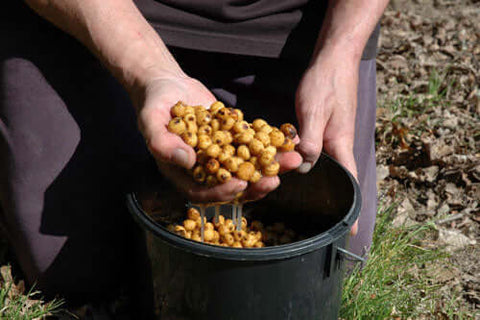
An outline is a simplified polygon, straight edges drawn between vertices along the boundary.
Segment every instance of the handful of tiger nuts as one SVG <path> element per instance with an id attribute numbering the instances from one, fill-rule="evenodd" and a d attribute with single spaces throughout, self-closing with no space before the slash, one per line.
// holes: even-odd
<path id="1" fill-rule="evenodd" d="M 294 150 L 295 146 L 293 140 L 298 133 L 292 124 L 286 123 L 279 128 L 271 126 L 264 119 L 257 119 L 250 123 L 244 120 L 244 114 L 240 109 L 228 108 L 220 101 L 214 102 L 208 110 L 202 106 L 189 106 L 179 101 L 171 109 L 172 120 L 168 124 L 169 131 L 180 136 L 184 142 L 194 148 L 196 152 L 197 161 L 192 171 L 193 179 L 198 183 L 213 186 L 227 182 L 232 178 L 232 174 L 242 180 L 254 183 L 258 182 L 263 176 L 274 176 L 278 174 L 281 165 L 274 159 L 277 152 L 288 152 Z"/>

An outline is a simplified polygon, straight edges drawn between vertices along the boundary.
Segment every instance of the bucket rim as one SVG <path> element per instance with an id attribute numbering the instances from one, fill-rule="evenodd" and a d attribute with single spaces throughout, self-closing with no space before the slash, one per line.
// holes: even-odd
<path id="1" fill-rule="evenodd" d="M 131 192 L 126 195 L 127 206 L 129 211 L 140 226 L 148 232 L 150 232 L 157 238 L 181 250 L 201 256 L 225 260 L 244 261 L 265 261 L 287 259 L 308 253 L 336 242 L 340 238 L 349 233 L 351 227 L 358 217 L 361 209 L 361 197 L 359 185 L 350 172 L 334 159 L 323 153 L 319 161 L 330 161 L 341 168 L 352 184 L 353 189 L 351 205 L 346 215 L 337 223 L 329 229 L 315 236 L 288 244 L 259 248 L 234 248 L 218 246 L 199 242 L 184 238 L 169 231 L 164 227 L 155 222 L 143 209 L 136 196 L 135 192 Z"/>

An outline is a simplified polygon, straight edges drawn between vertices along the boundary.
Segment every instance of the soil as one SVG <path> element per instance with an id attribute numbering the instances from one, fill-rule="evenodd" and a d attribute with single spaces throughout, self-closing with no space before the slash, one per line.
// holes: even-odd
<path id="1" fill-rule="evenodd" d="M 377 120 L 377 168 L 380 203 L 384 205 L 397 204 L 398 208 L 394 224 L 434 221 L 437 233 L 425 246 L 442 246 L 450 253 L 449 264 L 441 265 L 440 269 L 448 270 L 449 277 L 437 277 L 446 301 L 456 294 L 461 296 L 462 303 L 472 314 L 480 311 L 480 76 L 480 1 L 464 0 L 393 0 L 384 14 L 377 63 L 377 76 L 379 104 Z"/>

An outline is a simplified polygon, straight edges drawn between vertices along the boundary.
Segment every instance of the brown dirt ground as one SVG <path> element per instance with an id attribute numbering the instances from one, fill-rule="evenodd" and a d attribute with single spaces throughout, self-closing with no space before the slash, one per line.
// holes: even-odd
<path id="1" fill-rule="evenodd" d="M 461 305 L 471 313 L 480 312 L 480 74 L 480 2 L 469 0 L 392 0 L 383 18 L 379 53 L 377 58 L 379 101 L 377 124 L 377 167 L 380 201 L 385 204 L 398 203 L 398 209 L 394 224 L 434 221 L 437 230 L 435 237 L 424 244 L 427 246 L 444 246 L 451 256 L 447 264 L 436 266 L 437 280 L 442 286 L 445 301 L 456 293 L 461 296 Z"/>

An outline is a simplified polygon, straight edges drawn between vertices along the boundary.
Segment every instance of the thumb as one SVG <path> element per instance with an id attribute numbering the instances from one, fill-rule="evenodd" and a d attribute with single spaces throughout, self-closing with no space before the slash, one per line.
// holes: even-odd
<path id="1" fill-rule="evenodd" d="M 146 144 L 150 152 L 158 162 L 168 162 L 188 169 L 192 168 L 196 160 L 196 155 L 193 149 L 188 145 L 178 136 L 168 131 L 167 126 L 169 115 L 155 112 L 158 110 L 142 114 L 140 128 L 146 141 Z"/>
<path id="2" fill-rule="evenodd" d="M 315 164 L 319 157 L 322 150 L 323 144 L 323 132 L 324 126 L 318 121 L 313 117 L 298 116 L 299 124 L 299 132 L 300 142 L 295 149 L 301 154 L 302 158 L 302 163 L 297 169 L 298 172 L 303 173 L 308 173 Z"/>

